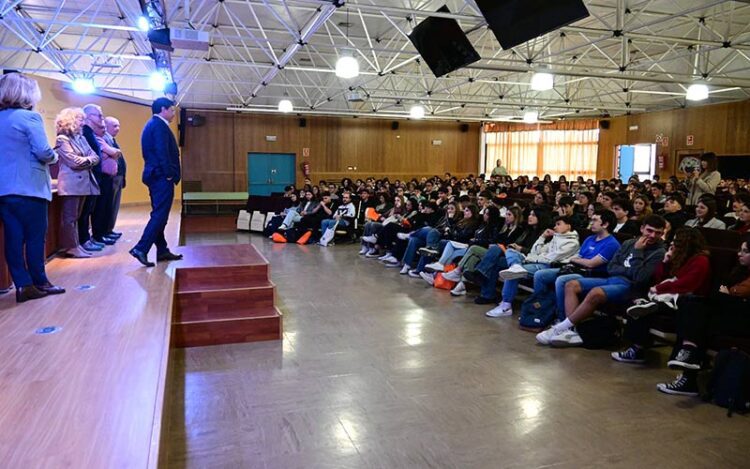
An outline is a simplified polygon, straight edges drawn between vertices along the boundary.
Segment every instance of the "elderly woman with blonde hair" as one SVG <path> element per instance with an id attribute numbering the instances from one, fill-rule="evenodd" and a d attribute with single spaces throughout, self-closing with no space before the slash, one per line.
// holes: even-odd
<path id="1" fill-rule="evenodd" d="M 16 290 L 16 301 L 20 303 L 54 294 L 64 293 L 65 289 L 50 284 L 45 272 L 45 243 L 48 220 L 48 205 L 52 196 L 49 166 L 57 161 L 57 155 L 48 143 L 41 116 L 33 110 L 42 97 L 37 81 L 18 73 L 10 73 L 0 77 L 0 141 L 4 143 L 0 149 L 0 216 L 3 220 L 5 240 L 5 256 Z"/>
<path id="2" fill-rule="evenodd" d="M 58 195 L 62 197 L 62 211 L 60 235 L 61 245 L 68 256 L 78 258 L 92 257 L 90 250 L 97 250 L 95 244 L 80 246 L 78 231 L 78 221 L 86 197 L 90 195 L 98 195 L 100 192 L 98 184 L 91 171 L 92 167 L 99 163 L 99 157 L 91 148 L 82 134 L 84 119 L 84 111 L 80 108 L 65 108 L 57 115 L 55 123 L 57 132 L 56 147 L 61 162 L 58 177 Z"/>

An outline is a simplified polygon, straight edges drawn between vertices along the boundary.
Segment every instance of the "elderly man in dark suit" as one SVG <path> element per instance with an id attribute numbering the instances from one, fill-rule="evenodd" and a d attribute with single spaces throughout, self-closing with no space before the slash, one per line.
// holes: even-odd
<path id="1" fill-rule="evenodd" d="M 150 267 L 156 265 L 148 260 L 148 252 L 155 243 L 157 250 L 157 261 L 180 260 L 182 256 L 170 252 L 164 234 L 174 197 L 174 187 L 180 180 L 181 174 L 178 145 L 169 126 L 175 115 L 174 102 L 166 98 L 158 98 L 152 104 L 153 117 L 147 123 L 142 133 L 141 140 L 142 151 L 145 164 L 142 179 L 143 183 L 149 188 L 152 208 L 149 221 L 139 242 L 129 253 L 145 266 Z"/>

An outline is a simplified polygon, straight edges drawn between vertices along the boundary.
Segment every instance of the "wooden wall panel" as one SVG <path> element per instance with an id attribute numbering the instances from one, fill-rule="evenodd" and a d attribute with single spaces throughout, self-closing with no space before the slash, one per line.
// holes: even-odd
<path id="1" fill-rule="evenodd" d="M 669 176 L 675 173 L 676 152 L 683 150 L 696 150 L 711 151 L 719 155 L 733 155 L 750 154 L 750 100 L 739 102 L 690 107 L 683 109 L 625 116 L 610 119 L 610 130 L 600 132 L 600 136 L 597 175 L 603 178 L 613 177 L 615 168 L 615 146 L 624 144 L 655 143 L 656 135 L 661 134 L 669 139 L 669 147 L 659 146 L 659 151 L 667 155 L 665 168 L 658 173 L 663 177 Z M 693 135 L 694 141 L 692 146 L 687 145 L 687 135 Z M 632 126 L 639 126 L 634 132 L 628 129 Z"/>
<path id="2" fill-rule="evenodd" d="M 201 127 L 187 127 L 183 161 L 186 181 L 202 181 L 204 191 L 244 191 L 247 187 L 247 152 L 293 153 L 297 155 L 298 166 L 303 160 L 310 162 L 313 180 L 328 179 L 355 178 L 368 176 L 402 178 L 450 172 L 459 175 L 477 173 L 480 139 L 479 124 L 470 124 L 468 131 L 462 133 L 460 123 L 423 121 L 399 121 L 399 130 L 391 130 L 391 120 L 329 117 L 306 117 L 307 127 L 299 127 L 299 116 L 264 115 L 201 111 L 188 111 L 188 116 L 198 113 L 206 117 L 206 124 Z M 266 135 L 276 135 L 276 142 L 266 142 Z M 309 148 L 309 157 L 303 157 L 303 148 Z M 432 140 L 442 140 L 442 145 L 432 145 Z M 297 183 L 302 184 L 302 176 L 298 170 Z"/>

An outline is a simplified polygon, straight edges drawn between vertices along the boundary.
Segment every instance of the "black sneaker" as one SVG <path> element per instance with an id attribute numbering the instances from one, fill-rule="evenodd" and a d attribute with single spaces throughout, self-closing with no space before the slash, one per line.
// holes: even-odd
<path id="1" fill-rule="evenodd" d="M 619 362 L 626 363 L 641 364 L 645 362 L 645 350 L 632 346 L 627 349 L 622 351 L 616 352 L 612 352 L 611 355 L 612 359 Z"/>
<path id="2" fill-rule="evenodd" d="M 658 303 L 649 301 L 637 304 L 628 308 L 627 308 L 626 312 L 628 316 L 634 319 L 638 319 L 649 315 L 654 313 L 658 311 Z"/>
<path id="3" fill-rule="evenodd" d="M 438 255 L 438 250 L 433 248 L 423 247 L 418 250 L 418 253 L 423 256 L 430 257 L 434 257 Z"/>
<path id="4" fill-rule="evenodd" d="M 464 280 L 475 285 L 482 285 L 486 281 L 486 277 L 482 273 L 475 270 L 470 270 L 472 271 L 467 271 L 463 272 L 463 276 Z"/>
<path id="5" fill-rule="evenodd" d="M 668 363 L 669 368 L 674 369 L 699 370 L 702 367 L 695 347 L 683 347 L 677 354 L 674 359 L 669 360 Z"/>
<path id="6" fill-rule="evenodd" d="M 698 396 L 699 392 L 696 379 L 693 374 L 681 374 L 676 380 L 670 383 L 661 383 L 657 384 L 657 389 L 661 392 L 674 395 L 691 396 Z"/>

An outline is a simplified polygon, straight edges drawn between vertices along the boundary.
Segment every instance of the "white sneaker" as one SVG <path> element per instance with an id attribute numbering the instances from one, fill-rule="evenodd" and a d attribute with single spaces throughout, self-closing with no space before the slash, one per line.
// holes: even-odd
<path id="1" fill-rule="evenodd" d="M 285 224 L 281 224 L 279 227 L 279 230 L 285 230 L 289 229 Z"/>
<path id="2" fill-rule="evenodd" d="M 410 236 L 410 233 L 404 232 L 402 232 L 397 234 L 397 238 L 401 240 L 408 240 Z"/>
<path id="3" fill-rule="evenodd" d="M 373 235 L 368 235 L 370 236 L 364 236 L 360 239 L 362 239 L 362 241 L 369 243 L 373 243 L 373 244 L 377 242 L 377 236 Z"/>
<path id="4" fill-rule="evenodd" d="M 463 282 L 458 282 L 456 286 L 451 290 L 450 289 L 450 294 L 453 296 L 465 296 L 466 294 L 466 290 L 465 286 Z"/>
<path id="5" fill-rule="evenodd" d="M 507 269 L 500 271 L 499 276 L 504 280 L 510 280 L 524 278 L 528 276 L 528 272 L 523 268 L 521 264 L 514 264 Z"/>
<path id="6" fill-rule="evenodd" d="M 434 286 L 434 275 L 426 272 L 421 272 L 419 275 L 423 280 L 429 284 L 429 285 Z"/>
<path id="7" fill-rule="evenodd" d="M 435 262 L 428 264 L 425 266 L 425 270 L 428 270 L 436 272 L 443 272 L 444 270 L 444 265 L 439 262 Z"/>
<path id="8" fill-rule="evenodd" d="M 402 268 L 399 273 L 401 275 L 405 275 L 409 273 L 410 267 L 408 264 L 405 264 Z"/>
<path id="9" fill-rule="evenodd" d="M 550 339 L 556 335 L 554 328 L 549 328 L 537 334 L 536 337 L 537 342 L 543 345 L 550 345 Z"/>
<path id="10" fill-rule="evenodd" d="M 582 340 L 580 336 L 577 332 L 572 329 L 567 329 L 569 330 L 564 331 L 559 334 L 555 335 L 550 338 L 550 345 L 554 347 L 577 347 L 582 345 Z"/>
<path id="11" fill-rule="evenodd" d="M 379 257 L 378 258 L 379 261 L 384 261 L 387 257 L 391 256 L 391 254 L 387 252 L 385 254 Z"/>
<path id="12" fill-rule="evenodd" d="M 457 282 L 461 282 L 462 275 L 462 271 L 461 268 L 457 268 L 448 272 L 444 272 L 443 274 L 443 278 L 450 281 Z"/>
<path id="13" fill-rule="evenodd" d="M 382 262 L 387 263 L 397 263 L 399 262 L 397 258 L 391 254 L 388 254 L 386 257 L 381 260 Z"/>
<path id="14" fill-rule="evenodd" d="M 399 260 L 394 258 L 396 260 L 391 262 L 392 261 L 385 262 L 385 267 L 388 268 L 397 268 L 401 267 L 401 264 Z"/>
<path id="15" fill-rule="evenodd" d="M 367 258 L 375 258 L 379 257 L 378 252 L 376 249 L 372 248 L 370 248 L 365 256 Z"/>
<path id="16" fill-rule="evenodd" d="M 414 278 L 420 278 L 420 273 L 419 273 L 415 270 L 409 270 L 407 274 L 408 274 L 409 277 Z"/>
<path id="17" fill-rule="evenodd" d="M 361 255 L 365 255 L 369 251 L 369 247 L 365 246 L 363 246 L 359 252 L 358 254 Z"/>
<path id="18" fill-rule="evenodd" d="M 488 317 L 496 318 L 512 316 L 513 312 L 512 307 L 506 303 L 501 303 L 501 304 L 484 314 Z"/>

